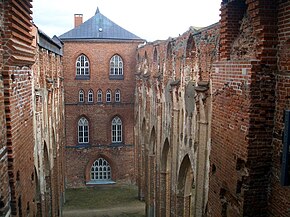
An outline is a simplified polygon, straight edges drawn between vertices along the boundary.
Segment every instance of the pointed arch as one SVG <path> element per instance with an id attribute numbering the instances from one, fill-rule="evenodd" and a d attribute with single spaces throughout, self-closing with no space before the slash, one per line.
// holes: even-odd
<path id="1" fill-rule="evenodd" d="M 169 76 L 172 72 L 173 68 L 172 61 L 173 63 L 173 51 L 172 47 L 173 45 L 173 41 L 169 41 L 167 45 L 166 56 L 167 65 L 166 70 L 168 72 L 166 72 Z"/>
<path id="2" fill-rule="evenodd" d="M 177 212 L 178 216 L 190 216 L 191 208 L 191 192 L 194 180 L 192 166 L 191 168 L 191 163 L 188 153 L 183 159 L 180 166 L 178 176 L 177 191 L 177 196 L 178 200 L 177 205 Z"/>
<path id="3" fill-rule="evenodd" d="M 44 140 L 43 162 L 44 168 L 45 192 L 44 198 L 45 204 L 45 212 L 48 213 L 48 216 L 52 216 L 52 197 L 51 180 L 51 169 L 50 165 L 48 148 L 46 143 Z"/>
<path id="4" fill-rule="evenodd" d="M 79 77 L 89 76 L 90 72 L 90 65 L 89 60 L 87 56 L 83 54 L 82 54 L 78 56 L 76 60 L 76 76 Z"/>
<path id="5" fill-rule="evenodd" d="M 91 88 L 88 92 L 88 100 L 87 98 L 88 102 L 93 102 L 94 100 L 93 101 L 94 97 L 94 94 L 92 89 Z"/>
<path id="6" fill-rule="evenodd" d="M 156 63 L 158 62 L 158 54 L 157 49 L 155 46 L 153 53 L 153 62 Z"/>
<path id="7" fill-rule="evenodd" d="M 123 141 L 122 137 L 123 126 L 121 118 L 119 116 L 115 116 L 112 121 L 111 124 L 112 130 L 111 128 L 112 143 L 121 143 Z"/>
<path id="8" fill-rule="evenodd" d="M 153 126 L 151 131 L 150 138 L 150 154 L 151 154 L 155 155 L 156 153 L 156 138 L 155 127 Z"/>
<path id="9" fill-rule="evenodd" d="M 100 103 L 102 102 L 102 90 L 100 89 L 98 89 L 97 94 L 97 102 Z"/>
<path id="10" fill-rule="evenodd" d="M 170 212 L 171 184 L 171 153 L 168 138 L 166 138 L 164 142 L 164 143 L 161 155 L 161 172 L 160 179 L 161 189 L 163 189 L 161 193 L 161 200 L 160 198 L 161 204 L 161 216 L 167 217 L 170 216 Z"/>
<path id="11" fill-rule="evenodd" d="M 90 180 L 94 182 L 99 181 L 111 181 L 112 179 L 111 167 L 108 161 L 105 159 L 101 157 L 97 159 L 96 159 L 92 165 L 91 167 L 90 174 Z"/>
<path id="12" fill-rule="evenodd" d="M 195 40 L 192 34 L 190 34 L 187 41 L 186 48 L 186 58 L 192 59 L 195 58 L 196 54 L 196 47 Z"/>
<path id="13" fill-rule="evenodd" d="M 88 118 L 82 117 L 81 117 L 78 122 L 78 143 L 89 143 L 89 123 L 87 119 Z"/>
<path id="14" fill-rule="evenodd" d="M 123 79 L 124 72 L 123 69 L 124 64 L 123 61 L 122 57 L 118 54 L 116 54 L 112 56 L 110 60 L 110 71 L 109 73 L 110 79 L 116 80 L 120 80 Z"/>

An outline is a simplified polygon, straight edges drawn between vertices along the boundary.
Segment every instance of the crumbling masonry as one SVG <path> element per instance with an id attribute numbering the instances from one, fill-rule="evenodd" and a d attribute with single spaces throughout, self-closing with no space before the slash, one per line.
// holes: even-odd
<path id="1" fill-rule="evenodd" d="M 214 217 L 261 216 L 273 216 L 286 217 L 290 215 L 289 188 L 282 178 L 289 175 L 288 151 L 282 151 L 287 133 L 285 129 L 290 126 L 284 124 L 283 114 L 290 108 L 289 78 L 290 60 L 289 56 L 290 1 L 256 0 L 232 0 L 222 2 L 220 23 L 198 30 L 192 28 L 179 37 L 150 43 L 138 49 L 138 63 L 136 75 L 135 130 L 137 181 L 139 188 L 139 198 L 146 201 L 146 216 L 210 216 Z"/>

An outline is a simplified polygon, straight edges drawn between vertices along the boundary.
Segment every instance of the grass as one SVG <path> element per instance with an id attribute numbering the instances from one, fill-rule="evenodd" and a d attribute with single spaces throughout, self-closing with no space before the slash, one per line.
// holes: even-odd
<path id="1" fill-rule="evenodd" d="M 64 208 L 66 210 L 71 210 L 94 209 L 101 209 L 105 208 L 126 206 L 131 205 L 143 203 L 137 200 L 137 188 L 134 186 L 101 186 L 99 187 L 93 187 L 73 189 L 66 189 L 66 202 Z M 125 214 L 121 217 L 130 217 L 130 214 Z"/>

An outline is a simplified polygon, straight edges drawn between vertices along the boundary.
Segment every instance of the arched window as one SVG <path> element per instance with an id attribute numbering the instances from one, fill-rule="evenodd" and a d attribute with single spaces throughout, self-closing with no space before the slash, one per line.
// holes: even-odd
<path id="1" fill-rule="evenodd" d="M 117 143 L 122 142 L 122 122 L 120 118 L 119 117 L 115 117 L 112 121 L 112 143 Z"/>
<path id="2" fill-rule="evenodd" d="M 79 92 L 79 102 L 84 102 L 84 92 L 85 91 L 81 90 Z"/>
<path id="3" fill-rule="evenodd" d="M 118 88 L 115 92 L 115 102 L 120 102 L 121 100 L 121 93 L 119 89 Z"/>
<path id="4" fill-rule="evenodd" d="M 111 58 L 110 63 L 110 79 L 123 79 L 123 62 L 122 58 L 118 55 L 115 55 Z"/>
<path id="5" fill-rule="evenodd" d="M 88 143 L 89 141 L 89 127 L 88 120 L 86 118 L 82 117 L 82 119 L 81 117 L 78 123 L 78 142 L 81 143 Z"/>
<path id="6" fill-rule="evenodd" d="M 109 162 L 102 158 L 98 158 L 93 164 L 91 168 L 91 181 L 110 181 L 111 179 L 111 168 Z"/>
<path id="7" fill-rule="evenodd" d="M 102 102 L 102 91 L 100 88 L 97 93 L 97 102 L 100 102 L 98 103 Z"/>
<path id="8" fill-rule="evenodd" d="M 94 91 L 90 90 L 88 92 L 88 102 L 93 102 L 93 92 Z"/>
<path id="9" fill-rule="evenodd" d="M 106 93 L 106 102 L 111 102 L 111 90 L 107 90 Z"/>
<path id="10" fill-rule="evenodd" d="M 89 76 L 89 62 L 88 58 L 84 55 L 80 55 L 77 59 L 76 64 L 76 76 L 78 77 L 85 76 Z"/>

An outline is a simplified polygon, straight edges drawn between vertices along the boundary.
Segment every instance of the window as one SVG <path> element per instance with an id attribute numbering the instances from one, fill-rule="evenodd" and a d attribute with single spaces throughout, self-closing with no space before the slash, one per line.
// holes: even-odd
<path id="1" fill-rule="evenodd" d="M 121 98 L 120 90 L 118 88 L 115 92 L 115 102 L 120 102 L 121 101 L 120 97 Z"/>
<path id="2" fill-rule="evenodd" d="M 111 58 L 110 63 L 110 79 L 123 79 L 123 63 L 122 59 L 119 55 L 115 55 Z"/>
<path id="3" fill-rule="evenodd" d="M 109 162 L 102 158 L 98 158 L 93 164 L 91 168 L 91 181 L 110 181 L 111 179 L 111 168 Z"/>
<path id="4" fill-rule="evenodd" d="M 102 90 L 99 89 L 97 93 L 97 102 L 100 102 L 98 103 L 102 102 Z"/>
<path id="5" fill-rule="evenodd" d="M 76 65 L 76 75 L 79 76 L 89 76 L 89 63 L 88 59 L 85 55 L 81 55 L 77 58 Z"/>
<path id="6" fill-rule="evenodd" d="M 79 102 L 84 102 L 84 92 L 85 91 L 81 90 L 79 92 Z"/>
<path id="7" fill-rule="evenodd" d="M 93 102 L 93 91 L 91 90 L 89 90 L 88 95 L 88 102 Z"/>
<path id="8" fill-rule="evenodd" d="M 78 142 L 81 143 L 88 143 L 89 141 L 89 127 L 88 122 L 86 118 L 83 117 L 79 120 L 78 125 Z"/>
<path id="9" fill-rule="evenodd" d="M 106 102 L 111 102 L 111 90 L 107 90 L 106 93 Z"/>
<path id="10" fill-rule="evenodd" d="M 115 143 L 122 142 L 122 122 L 120 118 L 119 117 L 115 117 L 112 121 L 112 143 Z"/>

